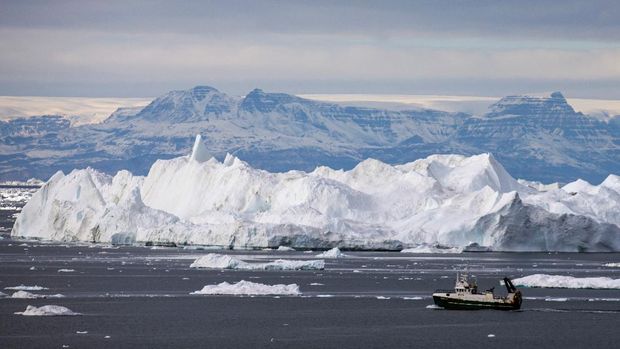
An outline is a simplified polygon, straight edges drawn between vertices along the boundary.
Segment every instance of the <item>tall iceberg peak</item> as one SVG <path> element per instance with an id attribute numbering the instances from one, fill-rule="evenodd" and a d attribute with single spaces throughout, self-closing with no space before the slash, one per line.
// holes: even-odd
<path id="1" fill-rule="evenodd" d="M 198 134 L 195 139 L 195 140 L 191 155 L 190 154 L 190 159 L 196 161 L 200 163 L 204 162 L 208 160 L 212 157 L 209 153 L 206 147 L 202 141 L 202 138 L 200 134 Z"/>

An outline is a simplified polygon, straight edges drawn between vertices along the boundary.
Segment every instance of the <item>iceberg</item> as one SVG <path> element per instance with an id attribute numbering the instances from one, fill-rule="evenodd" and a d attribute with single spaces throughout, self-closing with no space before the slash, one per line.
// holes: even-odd
<path id="1" fill-rule="evenodd" d="M 11 296 L 11 298 L 24 299 L 28 299 L 45 298 L 45 296 L 44 295 L 34 294 L 30 292 L 19 290 L 21 291 L 14 292 Z"/>
<path id="2" fill-rule="evenodd" d="M 31 305 L 28 305 L 25 311 L 21 312 L 14 312 L 18 315 L 29 316 L 69 316 L 82 315 L 79 313 L 74 312 L 66 307 L 55 305 L 45 305 L 40 307 L 36 307 Z"/>
<path id="3" fill-rule="evenodd" d="M 434 155 L 405 164 L 393 166 L 374 159 L 364 160 L 349 172 L 320 166 L 311 172 L 294 171 L 274 173 L 254 168 L 230 154 L 221 162 L 209 154 L 198 136 L 190 155 L 167 160 L 156 160 L 145 178 L 120 170 L 114 177 L 89 168 L 66 173 L 58 172 L 35 193 L 18 216 L 11 232 L 12 236 L 63 241 L 83 241 L 124 244 L 150 242 L 216 246 L 224 248 L 275 248 L 286 246 L 297 249 L 330 249 L 336 247 L 357 250 L 400 250 L 423 245 L 456 247 L 479 246 L 496 251 L 620 251 L 620 177 L 611 175 L 598 186 L 580 180 L 561 187 L 526 185 L 513 178 L 491 154 L 481 154 L 468 157 L 459 155 Z"/>
<path id="4" fill-rule="evenodd" d="M 206 285 L 200 290 L 191 293 L 189 294 L 206 295 L 298 295 L 301 293 L 297 284 L 281 284 L 269 285 L 242 280 L 233 284 L 227 282 L 223 282 L 216 285 Z"/>
<path id="5" fill-rule="evenodd" d="M 49 288 L 36 285 L 34 286 L 27 286 L 22 284 L 22 285 L 17 286 L 5 287 L 6 290 L 12 290 L 31 291 L 35 291 L 46 290 Z"/>
<path id="6" fill-rule="evenodd" d="M 342 258 L 346 256 L 345 254 L 341 252 L 339 248 L 335 247 L 334 248 L 316 255 L 316 257 L 323 258 Z"/>
<path id="7" fill-rule="evenodd" d="M 404 253 L 416 253 L 420 254 L 425 253 L 431 254 L 433 253 L 437 254 L 442 253 L 460 253 L 464 250 L 459 247 L 453 247 L 438 245 L 433 245 L 421 244 L 414 247 L 404 249 L 399 252 Z"/>
<path id="8" fill-rule="evenodd" d="M 541 274 L 535 274 L 512 280 L 516 286 L 543 288 L 560 288 L 583 289 L 620 289 L 620 279 L 612 279 L 608 277 L 592 277 L 580 278 L 568 276 Z"/>
<path id="9" fill-rule="evenodd" d="M 311 260 L 307 261 L 301 260 L 289 260 L 279 259 L 272 262 L 264 263 L 249 263 L 227 255 L 210 253 L 195 260 L 190 266 L 190 268 L 228 269 L 245 270 L 323 270 L 325 265 L 324 260 Z"/>

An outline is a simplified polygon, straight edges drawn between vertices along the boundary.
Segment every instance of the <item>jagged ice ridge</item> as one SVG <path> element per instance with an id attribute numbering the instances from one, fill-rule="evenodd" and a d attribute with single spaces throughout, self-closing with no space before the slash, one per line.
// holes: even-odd
<path id="1" fill-rule="evenodd" d="M 435 155 L 406 164 L 393 166 L 371 159 L 365 160 L 349 171 L 319 167 L 311 172 L 291 171 L 283 173 L 273 173 L 255 168 L 229 154 L 222 163 L 210 156 L 198 137 L 191 155 L 155 162 L 146 177 L 135 176 L 126 171 L 120 171 L 113 177 L 92 169 L 74 170 L 68 175 L 58 172 L 33 196 L 17 219 L 12 231 L 13 236 L 36 237 L 55 240 L 131 243 L 138 241 L 160 241 L 245 248 L 289 246 L 297 248 L 399 249 L 426 244 L 461 247 L 474 243 L 504 251 L 620 251 L 620 177 L 611 174 L 601 185 L 595 186 L 581 180 L 556 188 L 514 180 L 491 154 L 482 154 L 469 157 L 454 155 Z"/>

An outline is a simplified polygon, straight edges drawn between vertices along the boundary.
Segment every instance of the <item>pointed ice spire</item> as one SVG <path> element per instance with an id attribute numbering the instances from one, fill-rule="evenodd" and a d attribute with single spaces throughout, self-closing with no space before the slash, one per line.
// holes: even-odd
<path id="1" fill-rule="evenodd" d="M 202 138 L 200 134 L 198 134 L 195 139 L 195 141 L 190 158 L 190 159 L 194 160 L 198 162 L 203 162 L 208 160 L 212 157 L 209 153 L 206 147 L 202 141 Z"/>

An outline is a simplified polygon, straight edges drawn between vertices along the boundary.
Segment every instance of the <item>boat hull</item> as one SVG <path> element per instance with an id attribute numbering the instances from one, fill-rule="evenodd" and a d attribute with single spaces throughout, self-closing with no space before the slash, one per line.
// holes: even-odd
<path id="1" fill-rule="evenodd" d="M 479 310 L 484 309 L 507 310 L 516 310 L 520 309 L 521 303 L 516 299 L 512 301 L 500 301 L 496 300 L 490 301 L 474 300 L 443 296 L 434 295 L 433 299 L 436 305 L 445 309 L 464 310 Z"/>

